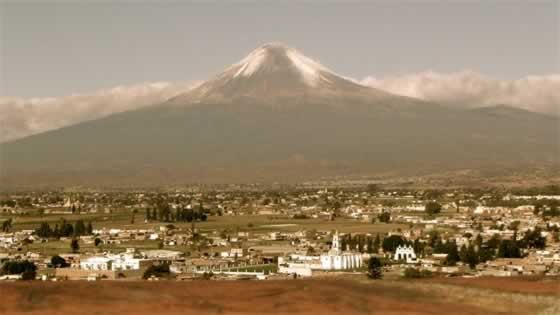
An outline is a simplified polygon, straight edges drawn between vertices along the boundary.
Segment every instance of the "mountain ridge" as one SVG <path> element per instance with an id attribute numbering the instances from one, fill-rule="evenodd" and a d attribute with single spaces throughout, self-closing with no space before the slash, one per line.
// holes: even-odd
<path id="1" fill-rule="evenodd" d="M 558 119 L 528 112 L 496 110 L 497 115 L 479 111 L 454 109 L 438 104 L 395 95 L 360 85 L 330 72 L 323 66 L 314 67 L 319 79 L 305 78 L 301 69 L 294 67 L 284 47 L 273 46 L 271 62 L 263 57 L 246 58 L 195 88 L 162 103 L 117 114 L 0 145 L 1 165 L 0 179 L 3 184 L 14 185 L 21 183 L 70 183 L 99 182 L 117 184 L 121 182 L 180 183 L 212 181 L 216 182 L 295 181 L 330 176 L 371 174 L 390 171 L 407 173 L 473 168 L 523 167 L 537 165 L 558 165 Z"/>

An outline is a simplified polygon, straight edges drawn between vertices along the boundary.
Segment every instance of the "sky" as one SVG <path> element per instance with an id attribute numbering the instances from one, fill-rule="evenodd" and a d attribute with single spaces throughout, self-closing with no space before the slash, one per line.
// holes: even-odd
<path id="1" fill-rule="evenodd" d="M 258 46 L 271 41 L 280 41 L 297 48 L 340 74 L 358 79 L 392 77 L 424 72 L 447 73 L 470 71 L 498 80 L 515 80 L 529 76 L 540 76 L 560 73 L 560 1 L 495 0 L 367 1 L 73 1 L 18 1 L 0 0 L 0 96 L 45 97 L 85 93 L 121 85 L 163 81 L 194 81 L 207 79 L 229 65 L 238 61 Z"/>

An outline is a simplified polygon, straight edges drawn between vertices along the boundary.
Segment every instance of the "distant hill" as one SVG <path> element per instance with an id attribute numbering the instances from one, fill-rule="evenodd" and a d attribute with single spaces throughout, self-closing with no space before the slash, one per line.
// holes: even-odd
<path id="1" fill-rule="evenodd" d="M 456 169 L 518 167 L 559 164 L 559 119 L 506 106 L 499 106 L 473 109 L 458 109 L 391 94 L 358 84 L 332 72 L 322 65 L 286 45 L 273 43 L 262 46 L 214 78 L 161 104 L 116 114 L 0 145 L 0 181 L 1 185 L 72 184 L 127 185 L 148 185 L 205 182 L 295 181 L 326 176 L 368 174 L 379 172 L 417 173 Z"/>

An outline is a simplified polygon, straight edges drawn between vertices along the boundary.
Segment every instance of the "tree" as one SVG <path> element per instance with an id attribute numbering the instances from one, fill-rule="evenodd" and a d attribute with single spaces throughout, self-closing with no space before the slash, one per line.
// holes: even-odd
<path id="1" fill-rule="evenodd" d="M 495 250 L 498 249 L 499 246 L 501 241 L 499 234 L 495 234 L 486 242 L 486 246 L 491 249 Z"/>
<path id="2" fill-rule="evenodd" d="M 447 257 L 446 259 L 447 265 L 452 266 L 453 266 L 460 260 L 459 251 L 458 253 L 457 245 L 455 241 L 448 241 L 446 244 Z"/>
<path id="3" fill-rule="evenodd" d="M 366 247 L 366 252 L 370 254 L 374 253 L 373 248 L 373 240 L 372 238 L 368 236 L 367 238 Z"/>
<path id="4" fill-rule="evenodd" d="M 379 234 L 376 234 L 376 236 L 373 242 L 373 251 L 374 253 L 378 253 L 381 246 L 381 242 Z"/>
<path id="5" fill-rule="evenodd" d="M 424 193 L 423 198 L 426 200 L 432 200 L 440 198 L 444 193 L 444 191 L 438 190 L 428 190 Z"/>
<path id="6" fill-rule="evenodd" d="M 130 223 L 133 224 L 134 224 L 135 220 L 135 216 L 137 212 L 137 209 L 133 209 L 131 216 L 131 220 Z"/>
<path id="7" fill-rule="evenodd" d="M 389 223 L 391 219 L 390 213 L 388 212 L 382 212 L 378 217 L 379 221 L 385 223 Z"/>
<path id="8" fill-rule="evenodd" d="M 375 257 L 371 257 L 369 260 L 368 265 L 368 277 L 372 279 L 381 279 L 383 275 L 382 264 L 381 260 L 379 258 Z"/>
<path id="9" fill-rule="evenodd" d="M 428 202 L 425 206 L 425 212 L 430 215 L 434 215 L 441 212 L 442 207 L 439 203 L 435 202 Z"/>
<path id="10" fill-rule="evenodd" d="M 93 227 L 91 222 L 88 222 L 87 226 L 86 227 L 86 234 L 88 235 L 92 235 L 93 233 Z"/>
<path id="11" fill-rule="evenodd" d="M 57 224 L 55 224 L 55 227 L 53 231 L 53 236 L 57 238 L 61 237 L 60 236 L 60 232 L 59 225 Z"/>
<path id="12" fill-rule="evenodd" d="M 40 225 L 40 226 L 36 231 L 37 236 L 45 238 L 51 237 L 53 234 L 53 232 L 50 227 L 48 223 L 44 222 L 43 221 Z"/>
<path id="13" fill-rule="evenodd" d="M 413 243 L 413 248 L 415 253 L 423 253 L 424 249 L 426 245 L 425 243 L 420 241 L 417 237 Z"/>
<path id="14" fill-rule="evenodd" d="M 477 263 L 478 265 L 478 256 L 475 251 L 474 246 L 470 245 L 469 245 L 466 252 L 466 256 L 464 262 L 468 264 L 470 268 L 474 269 Z"/>
<path id="15" fill-rule="evenodd" d="M 510 230 L 517 231 L 519 227 L 520 223 L 520 221 L 518 220 L 514 221 L 513 221 L 509 224 L 508 229 Z"/>
<path id="16" fill-rule="evenodd" d="M 482 246 L 483 240 L 481 234 L 479 233 L 475 239 L 475 244 L 479 250 Z"/>
<path id="17" fill-rule="evenodd" d="M 68 223 L 65 219 L 61 219 L 60 224 L 58 236 L 63 237 L 68 237 L 72 235 L 73 235 L 74 231 L 72 224 Z"/>
<path id="18" fill-rule="evenodd" d="M 75 224 L 73 230 L 74 237 L 75 236 L 81 236 L 86 234 L 86 227 L 83 221 L 84 220 L 77 220 Z"/>
<path id="19" fill-rule="evenodd" d="M 70 245 L 72 252 L 75 253 L 79 252 L 80 247 L 78 239 L 74 238 L 73 238 Z"/>
<path id="20" fill-rule="evenodd" d="M 0 269 L 0 275 L 7 275 L 22 274 L 22 280 L 34 280 L 36 275 L 36 269 L 37 269 L 36 265 L 32 262 L 25 260 L 17 261 L 19 260 L 14 260 L 5 262 Z"/>
<path id="21" fill-rule="evenodd" d="M 51 265 L 55 268 L 64 268 L 69 266 L 65 259 L 58 255 L 56 255 L 51 258 Z"/>
<path id="22" fill-rule="evenodd" d="M 523 247 L 529 248 L 544 249 L 546 246 L 546 238 L 542 236 L 541 229 L 538 227 L 536 227 L 532 230 L 528 230 L 525 234 L 522 240 Z"/>
<path id="23" fill-rule="evenodd" d="M 398 246 L 404 245 L 406 244 L 406 240 L 402 237 L 399 235 L 391 235 L 391 236 L 384 238 L 382 243 L 382 247 L 385 252 L 394 252 Z"/>
<path id="24" fill-rule="evenodd" d="M 512 240 L 502 240 L 499 245 L 498 250 L 498 254 L 496 255 L 500 258 L 520 258 L 521 256 L 520 250 L 518 246 L 516 241 Z"/>
<path id="25" fill-rule="evenodd" d="M 154 265 L 150 266 L 144 273 L 143 275 L 143 279 L 147 279 L 153 277 L 160 277 L 169 276 L 170 272 L 170 270 L 169 265 L 164 263 L 165 264 Z"/>
<path id="26" fill-rule="evenodd" d="M 479 262 L 486 262 L 493 259 L 494 257 L 494 250 L 487 248 L 483 247 L 479 249 L 478 254 L 478 258 Z"/>
<path id="27" fill-rule="evenodd" d="M 10 218 L 6 220 L 2 223 L 2 232 L 9 232 L 11 230 L 12 226 L 12 218 Z"/>
<path id="28" fill-rule="evenodd" d="M 348 242 L 346 236 L 347 235 L 344 235 L 340 237 L 340 243 L 339 245 L 341 250 L 346 250 L 347 245 L 348 247 Z"/>

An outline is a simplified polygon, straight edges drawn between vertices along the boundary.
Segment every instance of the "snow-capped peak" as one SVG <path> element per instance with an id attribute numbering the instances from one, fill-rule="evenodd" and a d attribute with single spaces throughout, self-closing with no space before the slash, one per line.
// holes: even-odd
<path id="1" fill-rule="evenodd" d="M 322 74 L 326 73 L 333 74 L 330 70 L 316 61 L 306 56 L 297 50 L 280 43 L 268 43 L 256 49 L 234 66 L 236 70 L 232 77 L 238 77 L 240 76 L 249 77 L 260 71 L 272 72 L 280 70 L 286 70 L 286 67 L 297 72 L 306 84 L 314 86 L 321 80 L 330 81 Z"/>

